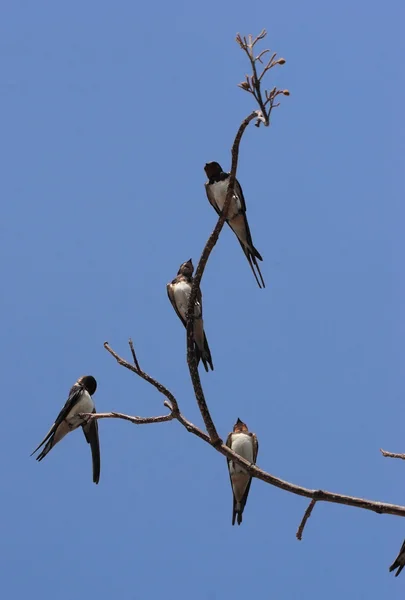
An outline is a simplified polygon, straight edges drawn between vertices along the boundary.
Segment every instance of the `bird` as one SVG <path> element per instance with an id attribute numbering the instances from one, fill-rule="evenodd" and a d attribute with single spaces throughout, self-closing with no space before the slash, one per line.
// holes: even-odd
<path id="1" fill-rule="evenodd" d="M 399 553 L 397 557 L 393 563 L 389 568 L 390 573 L 391 572 L 396 569 L 398 569 L 396 573 L 395 572 L 395 577 L 397 577 L 405 566 L 405 540 L 404 540 Z"/>
<path id="2" fill-rule="evenodd" d="M 100 452 L 97 420 L 93 419 L 89 420 L 77 416 L 80 413 L 96 413 L 95 405 L 92 398 L 97 388 L 97 383 L 94 377 L 90 375 L 86 375 L 79 378 L 70 390 L 68 398 L 66 402 L 48 433 L 36 449 L 32 452 L 31 456 L 34 454 L 45 444 L 44 448 L 36 458 L 40 462 L 60 440 L 70 432 L 81 426 L 83 430 L 86 440 L 90 445 L 92 454 L 93 476 L 93 482 L 98 485 L 100 476 Z"/>
<path id="3" fill-rule="evenodd" d="M 239 526 L 242 522 L 242 517 L 250 489 L 252 477 L 248 473 L 243 467 L 235 463 L 231 459 L 227 459 L 229 472 L 233 495 L 233 503 L 232 524 L 233 526 L 236 519 Z M 256 464 L 259 445 L 256 435 L 248 430 L 248 426 L 238 418 L 231 433 L 227 437 L 226 445 L 242 457 L 251 463 Z"/>
<path id="4" fill-rule="evenodd" d="M 253 273 L 259 288 L 265 288 L 265 284 L 257 260 L 263 261 L 262 257 L 253 244 L 249 226 L 246 215 L 246 205 L 241 185 L 235 178 L 234 191 L 227 213 L 226 221 L 236 235 Z M 226 198 L 230 173 L 225 173 L 218 162 L 210 162 L 205 164 L 204 170 L 209 180 L 205 184 L 205 188 L 208 199 L 218 215 L 221 215 Z M 259 282 L 258 274 L 260 278 Z"/>
<path id="5" fill-rule="evenodd" d="M 176 277 L 171 282 L 167 284 L 167 291 L 171 304 L 185 327 L 187 326 L 187 309 L 193 281 L 192 275 L 194 270 L 192 259 L 181 264 Z M 198 289 L 195 305 L 194 333 L 195 351 L 198 365 L 201 358 L 205 369 L 208 373 L 209 367 L 214 370 L 213 363 L 204 328 L 203 322 L 202 295 L 200 289 Z"/>

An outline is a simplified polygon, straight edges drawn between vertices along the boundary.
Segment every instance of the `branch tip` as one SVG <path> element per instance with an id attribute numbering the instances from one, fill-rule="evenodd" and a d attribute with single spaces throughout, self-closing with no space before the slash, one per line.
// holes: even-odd
<path id="1" fill-rule="evenodd" d="M 380 448 L 380 451 L 384 457 L 394 458 L 398 459 L 405 460 L 405 454 L 401 453 L 394 453 L 386 451 Z"/>
<path id="2" fill-rule="evenodd" d="M 312 498 L 305 512 L 296 534 L 297 539 L 300 541 L 302 540 L 302 537 L 305 526 L 308 520 L 311 515 L 317 501 L 316 499 Z"/>

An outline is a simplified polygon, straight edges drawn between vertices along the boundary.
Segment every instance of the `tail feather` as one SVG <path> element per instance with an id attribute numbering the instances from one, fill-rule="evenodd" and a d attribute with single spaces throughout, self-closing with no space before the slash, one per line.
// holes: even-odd
<path id="1" fill-rule="evenodd" d="M 208 372 L 207 363 L 208 363 L 212 371 L 214 370 L 212 358 L 210 350 L 206 336 L 204 331 L 204 350 L 202 354 L 202 358 L 204 366 L 207 372 Z"/>
<path id="2" fill-rule="evenodd" d="M 204 335 L 204 350 L 201 352 L 196 342 L 194 345 L 197 362 L 197 368 L 201 359 L 206 372 L 209 372 L 209 366 L 213 372 L 214 368 L 210 350 L 208 344 L 205 334 Z"/>
<path id="3" fill-rule="evenodd" d="M 243 514 L 241 510 L 238 510 L 234 509 L 233 511 L 232 522 L 233 527 L 235 524 L 235 520 L 236 520 L 238 525 L 240 525 L 242 522 L 242 514 Z"/>
<path id="4" fill-rule="evenodd" d="M 241 243 L 241 246 L 248 261 L 257 283 L 260 289 L 265 288 L 265 283 L 255 256 L 252 252 L 251 249 L 246 247 Z M 255 267 L 259 275 L 261 282 L 261 284 L 256 273 Z M 259 254 L 259 260 L 263 260 Z"/>
<path id="5" fill-rule="evenodd" d="M 198 367 L 201 359 L 202 358 L 201 353 L 196 343 L 194 343 L 194 349 L 197 363 L 197 367 Z"/>
<path id="6" fill-rule="evenodd" d="M 250 249 L 252 253 L 258 260 L 263 261 L 263 259 L 262 257 L 256 248 L 252 245 Z"/>
<path id="7" fill-rule="evenodd" d="M 398 570 L 395 574 L 395 577 L 397 577 L 400 573 L 404 567 L 405 565 L 401 565 L 399 561 L 396 559 L 393 564 L 389 567 L 389 572 L 391 572 L 395 570 L 395 569 L 399 569 Z"/>
<path id="8" fill-rule="evenodd" d="M 243 509 L 238 501 L 237 503 L 234 497 L 233 508 L 232 523 L 233 527 L 235 524 L 235 520 L 236 520 L 238 525 L 242 524 L 242 519 Z"/>
<path id="9" fill-rule="evenodd" d="M 52 436 L 48 441 L 45 446 L 41 452 L 36 458 L 36 460 L 40 462 L 50 451 L 53 448 L 54 444 L 54 436 Z"/>
<path id="10" fill-rule="evenodd" d="M 100 452 L 98 430 L 98 424 L 96 420 L 93 420 L 88 423 L 82 426 L 83 432 L 85 436 L 86 440 L 89 444 L 91 449 L 92 458 L 93 476 L 93 482 L 98 485 L 100 477 Z M 95 413 L 97 409 L 93 409 L 93 413 Z"/>
<path id="11" fill-rule="evenodd" d="M 53 437 L 56 429 L 55 428 L 55 423 L 48 432 L 44 438 L 36 448 L 30 455 L 31 456 L 32 456 L 49 440 Z"/>

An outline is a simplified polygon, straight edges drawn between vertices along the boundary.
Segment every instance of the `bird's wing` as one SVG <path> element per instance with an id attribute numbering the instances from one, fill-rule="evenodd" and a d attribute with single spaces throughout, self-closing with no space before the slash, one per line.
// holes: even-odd
<path id="1" fill-rule="evenodd" d="M 64 420 L 69 413 L 72 408 L 76 405 L 80 398 L 80 396 L 83 391 L 83 387 L 79 385 L 75 384 L 70 390 L 68 399 L 60 412 L 57 417 L 54 423 L 45 437 L 38 446 L 32 453 L 31 456 L 41 448 L 56 431 L 59 426 Z"/>
<path id="2" fill-rule="evenodd" d="M 212 192 L 211 187 L 209 182 L 206 182 L 205 185 L 206 194 L 209 201 L 219 216 L 221 216 L 221 212 L 216 204 L 214 196 Z"/>
<path id="3" fill-rule="evenodd" d="M 173 284 L 176 283 L 176 279 L 171 282 L 171 283 L 167 284 L 167 290 L 168 296 L 173 307 L 179 318 L 182 322 L 185 328 L 187 324 L 186 321 L 181 314 L 178 309 L 175 300 L 174 295 Z"/>

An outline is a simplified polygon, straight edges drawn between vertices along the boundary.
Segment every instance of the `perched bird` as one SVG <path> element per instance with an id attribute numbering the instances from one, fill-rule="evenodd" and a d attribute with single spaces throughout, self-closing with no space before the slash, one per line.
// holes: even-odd
<path id="1" fill-rule="evenodd" d="M 246 205 L 242 189 L 237 179 L 235 179 L 234 192 L 227 213 L 227 222 L 236 235 L 251 268 L 259 287 L 266 287 L 256 259 L 263 260 L 260 254 L 253 245 L 252 239 L 246 215 Z M 205 188 L 208 199 L 210 203 L 216 211 L 219 216 L 222 212 L 226 197 L 230 173 L 225 173 L 217 162 L 209 162 L 204 167 L 208 180 L 205 184 Z M 260 278 L 261 284 L 255 270 L 255 268 Z"/>
<path id="2" fill-rule="evenodd" d="M 242 517 L 249 492 L 252 478 L 245 469 L 231 460 L 227 459 L 230 477 L 233 493 L 233 508 L 232 525 L 234 525 L 236 517 L 239 526 L 242 522 Z M 248 431 L 247 425 L 238 419 L 233 428 L 233 432 L 229 434 L 226 443 L 228 447 L 251 463 L 256 464 L 259 445 L 256 435 Z"/>
<path id="3" fill-rule="evenodd" d="M 97 387 L 97 382 L 93 376 L 89 375 L 80 377 L 70 390 L 68 399 L 56 419 L 48 433 L 43 440 L 30 456 L 36 453 L 45 443 L 45 447 L 37 457 L 37 461 L 41 461 L 49 452 L 65 435 L 81 426 L 82 426 L 86 440 L 90 445 L 92 454 L 93 472 L 93 482 L 98 484 L 100 476 L 100 452 L 97 420 L 93 419 L 89 421 L 77 416 L 80 413 L 95 413 L 96 411 L 92 396 L 95 392 Z"/>
<path id="4" fill-rule="evenodd" d="M 395 577 L 397 577 L 405 566 L 405 541 L 404 541 L 401 548 L 399 553 L 393 564 L 389 567 L 389 571 L 391 572 L 396 569 L 398 568 L 397 572 L 395 573 Z"/>
<path id="5" fill-rule="evenodd" d="M 190 260 L 182 264 L 179 269 L 176 277 L 172 282 L 167 284 L 167 292 L 171 303 L 182 323 L 186 328 L 187 322 L 187 309 L 193 281 L 192 275 L 194 270 L 191 258 Z M 209 367 L 214 370 L 211 354 L 203 327 L 202 295 L 200 290 L 198 290 L 195 306 L 194 332 L 195 350 L 198 364 L 201 358 L 205 369 L 208 373 Z"/>

